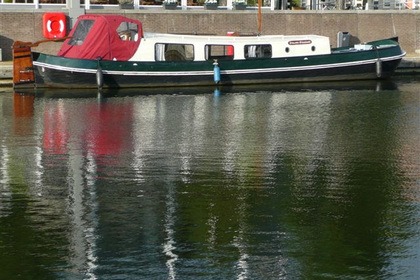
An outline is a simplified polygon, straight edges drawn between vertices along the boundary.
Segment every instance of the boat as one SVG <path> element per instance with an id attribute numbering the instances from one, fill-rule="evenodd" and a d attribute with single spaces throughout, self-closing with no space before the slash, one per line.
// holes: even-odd
<path id="1" fill-rule="evenodd" d="M 275 83 L 290 83 L 386 79 L 392 75 L 405 54 L 398 42 L 398 38 L 388 38 L 345 47 L 331 48 L 329 37 L 316 35 L 264 35 L 242 36 L 236 34 L 218 35 L 172 34 L 150 33 L 144 31 L 140 21 L 119 15 L 86 14 L 79 17 L 74 27 L 62 44 L 57 55 L 53 55 L 32 51 L 39 43 L 32 43 L 16 41 L 13 45 L 14 65 L 14 88 L 36 87 L 43 88 L 131 88 L 154 87 L 179 87 L 221 85 L 249 85 Z"/>

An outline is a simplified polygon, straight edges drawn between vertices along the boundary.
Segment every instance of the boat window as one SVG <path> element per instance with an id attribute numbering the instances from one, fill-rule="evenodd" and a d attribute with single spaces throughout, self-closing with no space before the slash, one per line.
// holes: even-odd
<path id="1" fill-rule="evenodd" d="M 129 22 L 121 22 L 121 23 L 117 29 L 117 32 L 121 40 L 126 41 L 137 41 L 138 39 L 138 28 L 137 24 Z"/>
<path id="2" fill-rule="evenodd" d="M 71 45 L 82 45 L 87 35 L 92 27 L 94 23 L 94 20 L 81 20 L 77 25 L 76 29 L 72 37 L 69 41 L 68 44 Z"/>
<path id="3" fill-rule="evenodd" d="M 190 61 L 194 60 L 194 49 L 193 45 L 187 44 L 173 44 L 163 43 L 159 43 L 155 45 L 155 60 L 158 61 Z"/>
<path id="4" fill-rule="evenodd" d="M 244 51 L 245 58 L 249 59 L 250 58 L 271 58 L 272 56 L 272 46 L 267 44 L 263 45 L 246 45 Z"/>
<path id="5" fill-rule="evenodd" d="M 207 45 L 206 44 L 205 49 L 206 60 L 220 59 L 221 60 L 232 60 L 234 56 L 234 49 L 233 45 Z"/>

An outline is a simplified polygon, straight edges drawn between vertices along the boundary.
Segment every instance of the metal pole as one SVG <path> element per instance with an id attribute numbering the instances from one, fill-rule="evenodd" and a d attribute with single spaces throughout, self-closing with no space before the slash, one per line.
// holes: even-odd
<path id="1" fill-rule="evenodd" d="M 81 9 L 80 0 L 67 0 L 66 3 L 66 7 L 67 7 L 69 11 L 70 27 L 71 28 L 73 27 L 76 21 L 78 16 L 85 14 L 85 10 L 86 9 L 82 8 Z M 88 1 L 90 0 L 86 0 Z"/>

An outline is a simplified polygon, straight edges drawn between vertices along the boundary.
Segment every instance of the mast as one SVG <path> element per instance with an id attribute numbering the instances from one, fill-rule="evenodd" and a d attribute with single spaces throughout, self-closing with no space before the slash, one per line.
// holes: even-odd
<path id="1" fill-rule="evenodd" d="M 262 0 L 258 0 L 258 34 L 260 35 L 262 32 Z"/>

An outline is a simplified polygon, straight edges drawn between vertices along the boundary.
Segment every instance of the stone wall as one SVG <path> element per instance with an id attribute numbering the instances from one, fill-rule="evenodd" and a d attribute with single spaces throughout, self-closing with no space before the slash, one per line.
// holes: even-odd
<path id="1" fill-rule="evenodd" d="M 337 32 L 342 31 L 349 32 L 351 36 L 350 43 L 355 43 L 396 36 L 400 37 L 400 42 L 403 48 L 409 55 L 420 56 L 420 11 L 279 11 L 264 10 L 262 20 L 262 34 L 316 34 L 330 37 L 332 47 L 337 45 Z M 142 21 L 146 32 L 160 32 L 196 34 L 214 34 L 223 35 L 230 30 L 244 34 L 258 34 L 257 10 L 235 11 L 219 10 L 215 11 L 195 10 L 189 10 L 165 11 L 158 8 L 154 10 L 122 10 L 108 11 L 90 10 L 86 13 L 119 13 Z M 35 42 L 44 39 L 42 35 L 42 16 L 45 11 L 39 10 L 30 11 L 0 11 L 0 44 L 3 60 L 12 60 L 11 46 L 14 40 Z M 49 42 L 42 44 L 35 50 L 54 54 L 58 51 L 60 43 Z"/>

